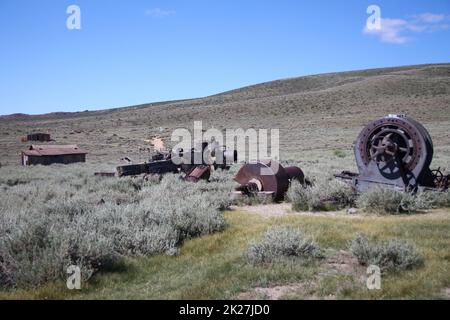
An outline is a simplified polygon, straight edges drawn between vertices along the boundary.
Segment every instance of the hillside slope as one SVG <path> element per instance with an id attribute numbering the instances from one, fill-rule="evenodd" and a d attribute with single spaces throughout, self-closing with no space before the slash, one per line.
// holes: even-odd
<path id="1" fill-rule="evenodd" d="M 62 113 L 38 116 L 27 116 L 21 115 L 0 117 L 0 145 L 3 151 L 0 157 L 1 164 L 20 164 L 18 153 L 24 146 L 20 141 L 20 137 L 31 131 L 49 131 L 58 143 L 78 143 L 90 152 L 89 161 L 115 163 L 126 154 L 136 160 L 146 158 L 148 145 L 144 140 L 154 135 L 160 135 L 169 141 L 173 129 L 181 127 L 192 129 L 194 121 L 202 120 L 204 129 L 214 127 L 219 129 L 236 128 L 280 129 L 281 157 L 286 160 L 307 161 L 313 163 L 325 156 L 330 158 L 334 149 L 344 149 L 351 155 L 351 145 L 360 130 L 369 120 L 391 113 L 405 113 L 422 122 L 429 130 L 435 143 L 437 155 L 450 154 L 450 64 L 440 64 L 378 69 L 327 74 L 280 80 L 243 88 L 208 97 L 190 100 L 167 102 L 92 112 Z M 353 161 L 349 158 L 349 169 L 353 166 Z M 446 166 L 436 157 L 437 164 Z"/>

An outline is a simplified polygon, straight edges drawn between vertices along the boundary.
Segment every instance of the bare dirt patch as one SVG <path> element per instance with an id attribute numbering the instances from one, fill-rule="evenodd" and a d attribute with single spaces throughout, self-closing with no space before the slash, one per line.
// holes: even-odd
<path id="1" fill-rule="evenodd" d="M 320 296 L 316 294 L 318 283 L 318 279 L 314 279 L 309 281 L 295 283 L 283 285 L 279 285 L 270 287 L 257 287 L 249 291 L 240 294 L 235 298 L 238 300 L 278 300 L 289 299 L 290 295 L 293 295 L 293 297 L 300 297 L 305 300 L 318 300 L 322 299 L 327 300 L 332 300 L 336 299 L 336 296 L 331 294 L 326 296 Z"/>
<path id="2" fill-rule="evenodd" d="M 341 217 L 352 218 L 361 217 L 362 215 L 358 213 L 356 214 L 348 214 L 346 210 L 335 211 L 317 212 L 296 212 L 292 210 L 292 205 L 289 203 L 280 203 L 278 204 L 257 205 L 251 206 L 233 207 L 232 209 L 243 211 L 247 212 L 251 214 L 256 214 L 268 218 L 284 216 L 288 215 L 305 216 L 311 216 L 326 217 L 324 216 L 333 217 Z"/>
<path id="3" fill-rule="evenodd" d="M 237 207 L 234 209 L 238 209 L 252 214 L 256 214 L 261 216 L 264 217 L 275 217 L 287 215 L 292 214 L 297 214 L 291 210 L 291 205 L 287 203 L 282 203 L 280 204 L 273 204 L 261 205 L 247 206 Z"/>
<path id="4" fill-rule="evenodd" d="M 265 287 L 256 287 L 250 291 L 239 294 L 237 297 L 238 300 L 279 300 L 287 294 L 301 290 L 304 288 L 304 284 L 300 283 L 296 283 L 298 284 L 283 285 L 264 288 Z"/>
<path id="5" fill-rule="evenodd" d="M 341 274 L 352 275 L 361 280 L 364 279 L 366 269 L 360 265 L 356 257 L 351 253 L 347 251 L 341 250 L 330 256 L 326 258 L 323 266 L 329 271 Z"/>
<path id="6" fill-rule="evenodd" d="M 332 294 L 321 296 L 317 294 L 322 278 L 335 274 L 344 275 L 348 275 L 356 281 L 361 283 L 365 281 L 365 268 L 359 264 L 357 259 L 348 251 L 341 250 L 331 254 L 326 258 L 321 266 L 323 270 L 313 279 L 309 281 L 299 282 L 283 285 L 276 285 L 269 287 L 257 287 L 242 293 L 237 296 L 236 299 L 241 300 L 278 300 L 287 298 L 291 293 L 295 296 L 300 296 L 304 299 L 316 300 L 319 299 L 325 299 L 329 300 L 336 299 L 336 295 Z"/>

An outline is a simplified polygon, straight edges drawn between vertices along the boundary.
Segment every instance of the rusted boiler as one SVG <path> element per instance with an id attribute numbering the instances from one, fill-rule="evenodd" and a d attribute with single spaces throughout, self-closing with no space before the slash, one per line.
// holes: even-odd
<path id="1" fill-rule="evenodd" d="M 296 180 L 303 184 L 305 180 L 304 174 L 300 168 L 296 167 L 284 167 L 276 161 L 272 160 L 268 160 L 264 161 L 256 161 L 245 164 L 238 172 L 235 177 L 234 180 L 240 184 L 233 195 L 235 198 L 241 195 L 248 196 L 271 196 L 275 201 L 279 201 L 283 199 L 292 181 Z"/>

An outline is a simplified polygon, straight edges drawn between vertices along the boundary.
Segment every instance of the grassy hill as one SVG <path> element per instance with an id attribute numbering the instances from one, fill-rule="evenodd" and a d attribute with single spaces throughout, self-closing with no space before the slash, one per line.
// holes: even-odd
<path id="1" fill-rule="evenodd" d="M 76 143 L 90 151 L 89 160 L 94 163 L 103 162 L 114 163 L 125 155 L 138 159 L 148 157 L 139 150 L 149 146 L 144 140 L 154 135 L 160 135 L 169 141 L 172 130 L 180 127 L 192 129 L 194 121 L 202 120 L 204 129 L 214 127 L 219 129 L 280 128 L 281 157 L 286 160 L 310 160 L 318 155 L 328 155 L 335 149 L 351 150 L 351 145 L 361 128 L 370 120 L 391 113 L 405 113 L 423 123 L 429 130 L 437 148 L 437 154 L 449 153 L 450 145 L 448 129 L 450 125 L 450 64 L 439 64 L 377 69 L 309 76 L 275 81 L 243 88 L 208 97 L 190 100 L 157 103 L 102 111 L 70 113 L 59 113 L 37 116 L 20 115 L 0 117 L 0 145 L 4 151 L 0 156 L 1 164 L 19 164 L 18 152 L 24 147 L 20 142 L 20 136 L 33 131 L 49 131 L 58 143 Z"/>

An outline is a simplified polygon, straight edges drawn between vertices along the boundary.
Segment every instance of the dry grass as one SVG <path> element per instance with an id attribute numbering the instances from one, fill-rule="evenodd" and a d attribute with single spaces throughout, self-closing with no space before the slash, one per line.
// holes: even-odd
<path id="1" fill-rule="evenodd" d="M 287 285 L 291 289 L 276 298 L 305 299 L 351 298 L 366 299 L 390 299 L 394 298 L 413 299 L 445 298 L 445 288 L 450 288 L 450 258 L 450 239 L 448 231 L 450 227 L 450 216 L 448 212 L 440 210 L 426 215 L 345 218 L 341 217 L 307 216 L 288 216 L 270 219 L 237 211 L 226 213 L 227 227 L 223 232 L 194 239 L 185 243 L 175 257 L 164 255 L 127 260 L 123 271 L 98 274 L 91 282 L 82 284 L 82 290 L 74 292 L 66 289 L 64 282 L 51 283 L 36 290 L 17 290 L 0 293 L 0 299 L 22 298 L 31 299 L 55 298 L 74 299 L 211 299 L 238 298 L 242 292 L 252 292 L 254 288 L 274 288 Z M 353 262 L 344 251 L 348 249 L 351 240 L 359 233 L 364 233 L 382 240 L 399 239 L 414 243 L 426 259 L 423 267 L 397 273 L 388 273 L 382 276 L 382 290 L 368 290 L 365 285 L 365 269 L 354 271 Z M 270 227 L 287 224 L 295 228 L 300 228 L 313 237 L 326 252 L 326 259 L 310 265 L 296 263 L 273 264 L 269 267 L 248 265 L 242 258 L 243 253 L 253 241 L 261 238 Z"/>

